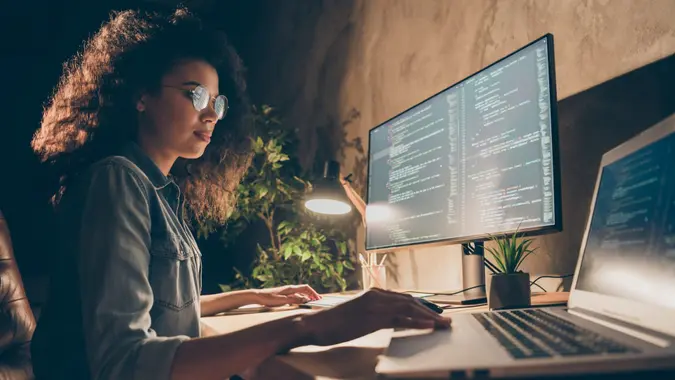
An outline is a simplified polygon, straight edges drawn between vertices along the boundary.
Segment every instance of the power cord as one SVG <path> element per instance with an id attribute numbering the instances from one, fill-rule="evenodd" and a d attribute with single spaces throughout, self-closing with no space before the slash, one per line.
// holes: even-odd
<path id="1" fill-rule="evenodd" d="M 566 274 L 564 275 L 545 275 L 539 276 L 532 281 L 530 282 L 530 286 L 534 285 L 538 287 L 544 291 L 544 292 L 548 292 L 548 291 L 538 284 L 536 284 L 537 281 L 543 278 L 552 278 L 561 279 L 571 277 L 575 274 Z"/>
<path id="2" fill-rule="evenodd" d="M 483 287 L 487 286 L 484 284 L 482 285 L 478 285 L 466 288 L 452 293 L 435 293 L 432 295 L 445 295 L 450 296 L 462 293 L 472 289 Z"/>
<path id="3" fill-rule="evenodd" d="M 541 286 L 540 285 L 533 282 L 530 282 L 530 286 L 534 285 L 541 289 L 542 291 L 546 292 L 548 291 Z"/>
<path id="4" fill-rule="evenodd" d="M 420 298 L 425 298 L 429 296 L 436 296 L 443 295 L 450 296 L 459 294 L 465 292 L 469 290 L 487 286 L 484 284 L 482 285 L 478 285 L 466 288 L 455 292 L 449 293 L 432 293 L 416 291 L 407 291 L 404 293 L 413 293 L 411 294 L 420 293 L 426 294 L 428 295 Z M 566 274 L 564 275 L 545 275 L 539 276 L 530 282 L 530 286 L 534 285 L 538 287 L 545 292 L 549 292 L 538 284 L 536 282 L 543 278 L 554 278 L 561 279 L 573 276 L 575 274 Z"/>
<path id="5" fill-rule="evenodd" d="M 426 294 L 426 296 L 419 298 L 425 298 L 431 296 L 435 296 L 444 295 L 449 296 L 454 295 L 465 292 L 469 290 L 481 287 L 485 287 L 485 285 L 478 285 L 470 287 L 451 293 L 433 293 L 417 291 L 407 291 L 404 293 L 410 293 L 414 294 L 417 293 Z"/>

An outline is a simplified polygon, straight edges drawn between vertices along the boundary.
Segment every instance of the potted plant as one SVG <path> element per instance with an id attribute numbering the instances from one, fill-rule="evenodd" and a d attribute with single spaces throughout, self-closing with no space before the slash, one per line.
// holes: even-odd
<path id="1" fill-rule="evenodd" d="M 490 309 L 503 309 L 529 307 L 531 298 L 529 274 L 520 270 L 521 263 L 538 248 L 529 248 L 534 240 L 522 238 L 517 229 L 513 234 L 505 234 L 497 236 L 489 236 L 496 245 L 492 247 L 485 247 L 492 257 L 496 271 L 491 274 L 491 280 L 488 293 L 488 305 Z"/>
<path id="2" fill-rule="evenodd" d="M 233 266 L 234 279 L 218 282 L 222 291 L 250 288 L 264 288 L 294 284 L 308 284 L 318 291 L 325 293 L 344 291 L 355 282 L 354 273 L 355 254 L 348 246 L 345 224 L 352 222 L 347 219 L 310 217 L 299 200 L 313 180 L 312 173 L 304 170 L 299 166 L 298 131 L 282 124 L 270 106 L 253 107 L 256 135 L 251 144 L 254 155 L 251 165 L 238 187 L 236 207 L 226 225 L 222 226 L 211 220 L 203 221 L 198 227 L 198 236 L 205 242 L 211 234 L 221 235 L 212 243 L 221 255 L 245 255 L 246 259 Z"/>

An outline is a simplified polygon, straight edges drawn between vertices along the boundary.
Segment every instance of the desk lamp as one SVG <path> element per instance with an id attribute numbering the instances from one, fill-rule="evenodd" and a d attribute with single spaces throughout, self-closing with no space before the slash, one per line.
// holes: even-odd
<path id="1" fill-rule="evenodd" d="M 345 214 L 352 210 L 350 203 L 349 190 L 340 183 L 344 180 L 339 179 L 339 163 L 332 161 L 328 161 L 324 164 L 324 168 L 322 177 L 312 183 L 312 190 L 305 198 L 305 207 L 314 212 L 322 214 L 336 215 Z"/>
<path id="2" fill-rule="evenodd" d="M 324 165 L 323 174 L 321 178 L 313 182 L 311 192 L 305 196 L 305 207 L 314 212 L 322 214 L 335 215 L 346 214 L 352 210 L 352 204 L 356 208 L 360 215 L 362 223 L 365 227 L 366 204 L 350 183 L 349 179 L 350 175 L 344 178 L 340 178 L 339 167 L 339 163 L 335 161 L 327 161 Z M 366 259 L 361 258 L 362 264 L 365 265 L 375 258 L 372 254 L 366 251 Z M 374 279 L 375 274 L 368 268 L 366 269 Z M 387 256 L 385 256 L 378 265 L 382 265 Z"/>

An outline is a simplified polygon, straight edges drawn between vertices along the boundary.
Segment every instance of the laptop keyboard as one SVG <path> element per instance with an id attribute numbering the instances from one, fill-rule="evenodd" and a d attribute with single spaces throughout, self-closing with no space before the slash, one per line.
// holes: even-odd
<path id="1" fill-rule="evenodd" d="M 557 356 L 575 356 L 588 355 L 634 353 L 640 351 L 622 344 L 546 312 L 539 310 L 529 310 L 478 313 L 473 315 L 483 326 L 509 353 L 514 359 L 543 358 Z"/>

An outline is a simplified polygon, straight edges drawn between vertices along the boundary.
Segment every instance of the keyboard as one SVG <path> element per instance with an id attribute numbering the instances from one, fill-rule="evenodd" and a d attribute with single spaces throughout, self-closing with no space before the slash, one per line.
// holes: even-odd
<path id="1" fill-rule="evenodd" d="M 305 307 L 322 308 L 330 308 L 353 299 L 355 297 L 345 296 L 331 296 L 324 296 L 319 300 L 306 302 L 306 303 L 299 306 Z"/>
<path id="2" fill-rule="evenodd" d="M 498 311 L 473 314 L 474 318 L 503 346 L 514 359 L 521 359 L 544 358 L 558 356 L 575 356 L 636 353 L 640 350 L 622 344 L 556 316 L 541 310 L 527 310 Z"/>

